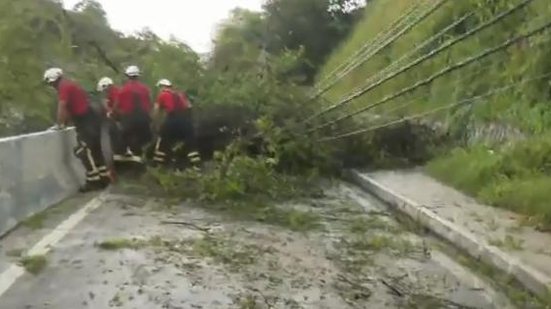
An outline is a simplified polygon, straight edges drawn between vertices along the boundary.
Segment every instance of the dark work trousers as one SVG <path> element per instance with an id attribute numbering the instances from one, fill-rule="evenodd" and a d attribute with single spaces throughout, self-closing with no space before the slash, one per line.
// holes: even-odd
<path id="1" fill-rule="evenodd" d="M 101 117 L 91 110 L 84 115 L 73 117 L 73 121 L 76 129 L 77 137 L 77 145 L 74 149 L 75 156 L 80 159 L 86 170 L 86 182 L 92 184 L 106 182 L 109 178 L 109 174 L 105 162 L 102 150 L 101 141 L 101 129 L 102 121 Z"/>
<path id="2" fill-rule="evenodd" d="M 200 163 L 201 159 L 197 149 L 191 111 L 189 110 L 168 113 L 162 125 L 155 145 L 154 162 L 160 164 L 166 164 L 174 162 L 178 164 L 187 163 L 197 167 Z M 181 143 L 181 150 L 177 149 L 180 145 Z"/>
<path id="3" fill-rule="evenodd" d="M 120 116 L 120 125 L 121 129 L 120 134 L 120 143 L 117 147 L 116 153 L 125 153 L 125 160 L 128 161 L 143 164 L 142 154 L 143 156 L 144 147 L 152 140 L 152 134 L 150 126 L 151 123 L 149 115 L 145 112 L 135 112 L 129 114 Z"/>

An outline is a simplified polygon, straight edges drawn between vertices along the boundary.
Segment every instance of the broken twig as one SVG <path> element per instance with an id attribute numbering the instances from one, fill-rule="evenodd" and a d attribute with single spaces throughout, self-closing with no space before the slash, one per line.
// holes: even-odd
<path id="1" fill-rule="evenodd" d="M 191 227 L 197 230 L 204 232 L 210 232 L 211 228 L 207 227 L 201 227 L 195 224 L 189 222 L 181 221 L 161 221 L 162 224 L 175 225 L 179 225 Z"/>
<path id="2" fill-rule="evenodd" d="M 381 279 L 381 282 L 392 291 L 395 295 L 400 297 L 404 297 L 406 293 L 401 291 L 399 288 L 394 286 L 386 281 L 387 280 Z"/>
<path id="3" fill-rule="evenodd" d="M 268 308 L 269 309 L 270 309 L 274 308 L 274 304 L 271 304 L 269 301 L 267 296 L 262 293 L 259 289 L 255 288 L 250 288 L 251 290 L 252 291 L 257 293 L 258 294 L 263 298 L 264 302 Z"/>

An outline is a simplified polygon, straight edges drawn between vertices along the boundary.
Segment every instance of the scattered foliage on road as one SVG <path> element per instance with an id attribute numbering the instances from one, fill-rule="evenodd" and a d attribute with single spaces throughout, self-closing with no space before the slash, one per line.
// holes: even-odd
<path id="1" fill-rule="evenodd" d="M 147 245 L 148 243 L 147 241 L 135 239 L 119 238 L 111 238 L 113 239 L 108 239 L 98 243 L 96 247 L 106 250 L 111 250 L 132 249 L 138 249 Z"/>
<path id="2" fill-rule="evenodd" d="M 48 261 L 45 255 L 34 255 L 30 256 L 26 256 L 20 259 L 19 264 L 26 269 L 26 271 L 34 275 L 37 275 L 42 272 L 47 265 Z"/>

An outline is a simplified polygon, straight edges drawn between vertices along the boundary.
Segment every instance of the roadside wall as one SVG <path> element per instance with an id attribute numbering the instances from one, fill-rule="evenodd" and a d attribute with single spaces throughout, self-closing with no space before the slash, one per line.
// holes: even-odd
<path id="1" fill-rule="evenodd" d="M 76 142 L 74 129 L 69 129 L 61 132 L 42 132 L 0 139 L 0 236 L 5 234 L 23 220 L 61 201 L 77 191 L 80 184 L 84 182 L 84 170 L 72 153 Z"/>

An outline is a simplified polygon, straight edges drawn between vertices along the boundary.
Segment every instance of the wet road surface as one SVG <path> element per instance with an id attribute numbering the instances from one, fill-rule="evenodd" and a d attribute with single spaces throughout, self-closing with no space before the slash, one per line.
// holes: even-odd
<path id="1" fill-rule="evenodd" d="M 296 210 L 291 215 L 292 227 L 270 225 L 270 214 L 262 222 L 241 220 L 185 204 L 167 208 L 167 202 L 145 197 L 105 194 L 99 207 L 88 214 L 73 228 L 63 232 L 63 237 L 45 255 L 45 267 L 35 274 L 26 272 L 15 280 L 0 297 L 0 309 L 50 308 L 58 309 L 99 308 L 329 308 L 514 308 L 503 294 L 496 290 L 492 282 L 475 274 L 439 250 L 440 244 L 399 224 L 381 203 L 353 187 L 338 184 L 325 190 L 325 196 L 317 199 L 285 204 L 277 207 Z M 0 241 L 0 276 L 6 277 L 6 270 L 20 262 L 22 255 L 36 243 L 50 235 L 55 227 L 92 200 L 94 196 L 81 196 L 66 202 L 41 218 L 43 222 L 24 225 Z M 313 225 L 308 229 L 296 229 L 302 225 Z"/>

